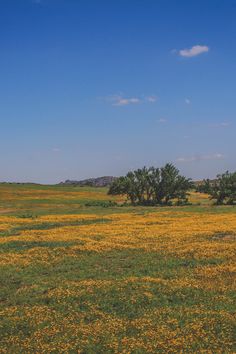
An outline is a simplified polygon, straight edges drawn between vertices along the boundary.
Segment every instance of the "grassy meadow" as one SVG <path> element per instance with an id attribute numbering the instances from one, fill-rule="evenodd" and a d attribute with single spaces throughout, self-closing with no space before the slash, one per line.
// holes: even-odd
<path id="1" fill-rule="evenodd" d="M 214 207 L 206 195 L 192 193 L 190 199 L 192 205 L 181 207 L 135 207 L 124 205 L 121 197 L 108 197 L 106 188 L 96 188 L 7 184 L 0 184 L 0 193 L 0 353 L 167 353 L 235 353 L 234 339 L 235 327 L 235 274 L 236 208 L 228 206 Z"/>

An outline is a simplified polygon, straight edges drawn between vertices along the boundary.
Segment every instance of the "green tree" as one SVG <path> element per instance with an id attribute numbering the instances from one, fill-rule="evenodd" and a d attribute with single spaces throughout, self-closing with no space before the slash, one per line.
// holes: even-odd
<path id="1" fill-rule="evenodd" d="M 126 177 L 121 177 L 114 181 L 110 188 L 108 193 L 114 195 L 119 194 L 126 195 L 132 204 L 149 205 L 171 204 L 174 198 L 176 199 L 178 204 L 187 203 L 187 192 L 193 185 L 190 179 L 185 178 L 179 174 L 179 170 L 172 164 L 167 164 L 161 168 L 150 167 L 150 168 L 145 167 L 127 173 Z"/>
<path id="2" fill-rule="evenodd" d="M 236 172 L 232 173 L 229 173 L 229 171 L 224 172 L 226 173 L 217 176 L 217 180 L 213 182 L 212 187 L 211 185 L 210 193 L 211 199 L 215 199 L 216 200 L 216 204 L 220 205 L 225 203 L 228 204 L 235 204 L 236 202 Z"/>
<path id="3" fill-rule="evenodd" d="M 204 179 L 202 183 L 197 186 L 196 191 L 202 193 L 210 194 L 211 190 L 211 181 L 208 179 Z"/>
<path id="4" fill-rule="evenodd" d="M 158 202 L 162 202 L 164 204 L 170 204 L 173 199 L 178 199 L 178 202 L 183 201 L 187 201 L 187 194 L 188 190 L 192 188 L 193 184 L 191 180 L 179 174 L 179 170 L 172 164 L 169 163 L 160 169 L 160 177 L 159 194 L 159 198 Z"/>
<path id="5" fill-rule="evenodd" d="M 122 176 L 123 177 L 116 178 L 112 183 L 109 189 L 108 194 L 113 195 L 123 195 L 127 194 L 128 190 L 127 182 L 127 178 Z"/>

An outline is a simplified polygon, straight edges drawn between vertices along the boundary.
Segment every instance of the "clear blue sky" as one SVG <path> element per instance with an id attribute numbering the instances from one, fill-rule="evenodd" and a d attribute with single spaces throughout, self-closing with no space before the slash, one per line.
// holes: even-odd
<path id="1" fill-rule="evenodd" d="M 54 183 L 68 178 L 76 179 L 106 175 L 121 175 L 133 168 L 152 165 L 159 166 L 168 161 L 175 163 L 182 173 L 195 179 L 214 176 L 226 170 L 236 170 L 236 0 L 29 0 L 0 0 L 0 150 L 0 181 L 29 181 L 45 183 Z"/>

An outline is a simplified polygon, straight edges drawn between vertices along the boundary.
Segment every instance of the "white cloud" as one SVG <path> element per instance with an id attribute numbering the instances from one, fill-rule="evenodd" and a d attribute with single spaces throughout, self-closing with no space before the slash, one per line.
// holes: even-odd
<path id="1" fill-rule="evenodd" d="M 134 97 L 127 98 L 120 95 L 112 95 L 114 96 L 110 96 L 106 99 L 111 102 L 112 102 L 112 105 L 115 106 L 124 106 L 132 104 L 137 104 L 141 102 L 140 98 Z"/>
<path id="2" fill-rule="evenodd" d="M 52 149 L 52 152 L 57 153 L 61 151 L 61 149 L 56 147 Z"/>
<path id="3" fill-rule="evenodd" d="M 136 96 L 127 97 L 125 96 L 121 93 L 113 95 L 111 95 L 108 96 L 103 98 L 103 100 L 104 100 L 111 103 L 114 106 L 125 106 L 134 104 L 145 103 L 155 103 L 158 99 L 158 97 L 154 95 L 148 96 L 134 97 Z"/>
<path id="4" fill-rule="evenodd" d="M 191 100 L 188 98 L 186 98 L 185 101 L 185 103 L 189 105 L 190 103 L 191 105 Z"/>
<path id="5" fill-rule="evenodd" d="M 157 121 L 160 123 L 162 123 L 162 124 L 167 122 L 167 119 L 163 118 L 161 118 Z"/>
<path id="6" fill-rule="evenodd" d="M 183 49 L 178 52 L 180 56 L 184 57 L 188 57 L 188 58 L 196 56 L 209 51 L 209 47 L 204 45 L 195 45 L 190 48 L 186 49 Z"/>
<path id="7" fill-rule="evenodd" d="M 158 99 L 158 97 L 154 95 L 152 96 L 150 96 L 146 97 L 146 100 L 151 103 L 155 103 Z"/>
<path id="8" fill-rule="evenodd" d="M 223 122 L 219 123 L 211 124 L 210 127 L 215 128 L 222 128 L 230 126 L 230 123 L 228 122 Z"/>
<path id="9" fill-rule="evenodd" d="M 224 155 L 220 153 L 218 153 L 214 154 L 198 155 L 197 155 L 185 157 L 180 157 L 175 160 L 178 162 L 193 162 L 197 161 L 212 160 L 216 160 L 223 159 L 225 157 Z"/>
<path id="10" fill-rule="evenodd" d="M 140 99 L 138 98 L 124 98 L 120 97 L 117 101 L 112 104 L 115 106 L 123 106 L 131 104 L 136 104 L 140 102 Z"/>

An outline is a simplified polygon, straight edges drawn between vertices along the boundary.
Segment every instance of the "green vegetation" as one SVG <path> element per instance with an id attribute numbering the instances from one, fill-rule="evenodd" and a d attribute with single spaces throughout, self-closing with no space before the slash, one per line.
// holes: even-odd
<path id="1" fill-rule="evenodd" d="M 65 186 L 16 185 L 0 184 L 0 327 L 0 354 L 37 353 L 111 353 L 153 354 L 158 353 L 235 353 L 233 340 L 234 332 L 235 293 L 233 282 L 235 274 L 234 260 L 235 228 L 235 207 L 227 205 L 213 205 L 206 195 L 191 191 L 189 198 L 191 204 L 180 207 L 162 205 L 158 206 L 126 205 L 120 196 L 107 195 L 108 189 Z"/>
<path id="2" fill-rule="evenodd" d="M 208 180 L 204 180 L 203 184 L 198 187 L 198 191 L 201 192 L 206 193 L 210 195 L 211 199 L 215 200 L 217 205 L 228 204 L 228 205 L 232 205 L 236 204 L 236 172 L 232 173 L 229 173 L 228 171 L 221 175 L 218 175 L 216 180 L 212 181 Z"/>
<path id="3" fill-rule="evenodd" d="M 182 205 L 187 203 L 187 193 L 193 186 L 191 180 L 179 174 L 179 170 L 172 164 L 167 164 L 161 168 L 156 168 L 152 167 L 148 168 L 144 167 L 133 172 L 129 172 L 125 177 L 121 177 L 113 182 L 109 190 L 108 194 L 113 195 L 126 195 L 132 204 L 133 205 L 171 205 L 175 199 L 177 205 Z"/>
<path id="4" fill-rule="evenodd" d="M 21 231 L 32 230 L 47 230 L 54 229 L 67 226 L 76 226 L 85 225 L 96 224 L 108 222 L 111 220 L 103 218 L 101 219 L 95 218 L 97 219 L 91 220 L 93 219 L 87 220 L 83 220 L 64 222 L 46 222 L 34 224 L 30 223 L 29 225 L 24 225 L 13 227 L 6 231 L 0 232 L 0 237 L 2 236 L 6 237 L 7 236 L 13 236 L 20 235 Z"/>

